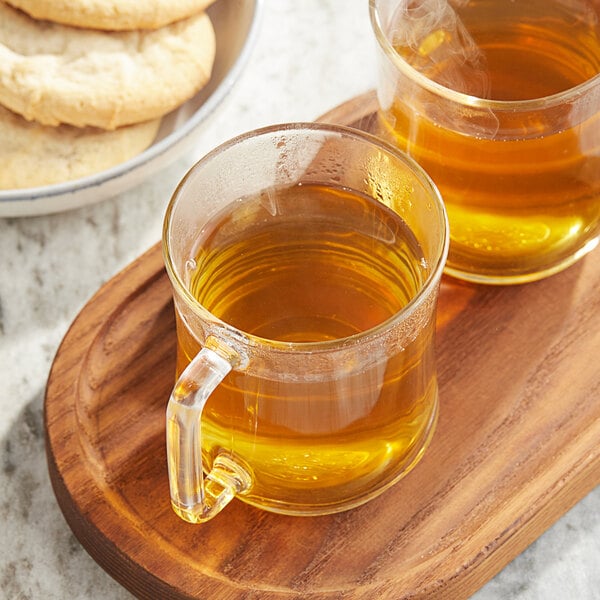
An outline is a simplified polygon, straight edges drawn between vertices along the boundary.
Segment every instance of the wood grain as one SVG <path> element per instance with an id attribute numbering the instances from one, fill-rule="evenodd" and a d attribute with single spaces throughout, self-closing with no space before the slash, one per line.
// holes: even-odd
<path id="1" fill-rule="evenodd" d="M 157 245 L 99 290 L 73 323 L 57 353 L 49 378 L 45 402 L 45 419 L 49 472 L 58 502 L 75 534 L 96 561 L 139 598 L 264 599 L 340 599 L 467 598 L 512 559 L 600 481 L 600 368 L 600 258 L 597 250 L 565 272 L 539 282 L 509 287 L 484 287 L 443 278 L 439 305 L 437 340 L 441 410 L 437 433 L 422 462 L 403 480 L 386 493 L 358 509 L 326 517 L 292 518 L 259 511 L 236 500 L 211 522 L 193 526 L 178 519 L 170 508 L 164 439 L 165 409 L 175 371 L 175 331 L 170 287 Z M 367 94 L 325 115 L 322 120 L 369 127 L 375 97 Z"/>

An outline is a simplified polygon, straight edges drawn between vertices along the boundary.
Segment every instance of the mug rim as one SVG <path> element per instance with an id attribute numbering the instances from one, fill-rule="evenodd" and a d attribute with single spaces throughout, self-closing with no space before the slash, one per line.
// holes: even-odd
<path id="1" fill-rule="evenodd" d="M 541 97 L 522 100 L 497 100 L 483 98 L 454 90 L 432 80 L 413 67 L 397 53 L 383 28 L 378 7 L 380 0 L 369 0 L 369 12 L 371 24 L 378 44 L 385 54 L 399 70 L 426 90 L 451 102 L 471 108 L 490 109 L 500 112 L 528 111 L 546 109 L 578 99 L 600 84 L 600 72 L 583 82 L 560 92 Z"/>
<path id="2" fill-rule="evenodd" d="M 442 197 L 436 185 L 427 173 L 415 160 L 389 143 L 372 134 L 351 127 L 333 124 L 300 121 L 296 122 L 275 124 L 251 130 L 238 135 L 218 145 L 192 165 L 177 185 L 169 201 L 164 216 L 161 242 L 165 267 L 170 280 L 179 295 L 195 313 L 226 331 L 235 338 L 253 346 L 268 346 L 273 350 L 311 353 L 345 347 L 357 341 L 376 337 L 389 329 L 394 323 L 408 319 L 430 295 L 439 282 L 447 259 L 450 238 L 448 217 Z M 279 132 L 291 132 L 325 132 L 352 137 L 379 147 L 405 164 L 426 190 L 437 209 L 440 223 L 440 239 L 436 253 L 436 262 L 417 293 L 401 309 L 385 320 L 373 327 L 345 337 L 315 342 L 287 342 L 259 336 L 237 328 L 216 316 L 196 299 L 182 280 L 169 252 L 169 236 L 175 207 L 188 180 L 195 171 L 229 148 L 246 140 Z"/>

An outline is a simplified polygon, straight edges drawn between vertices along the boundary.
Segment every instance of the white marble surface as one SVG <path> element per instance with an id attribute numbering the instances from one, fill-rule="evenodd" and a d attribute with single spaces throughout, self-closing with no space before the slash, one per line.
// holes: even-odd
<path id="1" fill-rule="evenodd" d="M 98 204 L 66 213 L 41 217 L 0 219 L 0 597 L 8 599 L 123 599 L 132 597 L 91 559 L 70 531 L 55 500 L 47 474 L 43 435 L 43 393 L 52 359 L 70 323 L 91 295 L 118 271 L 159 240 L 163 212 L 170 194 L 184 170 L 183 160 L 128 193 Z M 259 39 L 246 70 L 227 102 L 208 127 L 197 149 L 200 154 L 241 131 L 277 122 L 297 120 L 311 120 L 336 105 L 374 86 L 373 43 L 368 19 L 367 0 L 266 0 Z M 475 600 L 594 600 L 600 597 L 600 489 L 596 489 L 474 596 Z"/>

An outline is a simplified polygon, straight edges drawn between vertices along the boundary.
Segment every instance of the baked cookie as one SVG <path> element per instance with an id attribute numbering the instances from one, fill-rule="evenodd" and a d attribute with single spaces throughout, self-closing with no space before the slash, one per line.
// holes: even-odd
<path id="1" fill-rule="evenodd" d="M 197 93 L 209 80 L 214 60 L 216 44 L 214 30 L 208 15 L 202 13 L 155 30 L 112 32 L 82 29 L 34 19 L 0 1 L 0 104 L 31 120 L 47 125 L 68 124 L 81 127 L 92 126 L 109 129 L 157 118 L 174 109 Z"/>
<path id="2" fill-rule="evenodd" d="M 78 128 L 66 125 L 51 127 L 27 121 L 20 116 L 0 106 L 0 173 L 0 189 L 20 189 L 48 185 L 76 179 L 105 170 L 129 159 L 143 151 L 153 142 L 160 125 L 160 119 L 109 131 L 92 128 Z"/>
<path id="3" fill-rule="evenodd" d="M 112 30 L 154 29 L 201 12 L 215 0 L 6 0 L 7 3 L 24 11 L 34 18 L 49 20 L 59 23 L 86 28 Z"/>

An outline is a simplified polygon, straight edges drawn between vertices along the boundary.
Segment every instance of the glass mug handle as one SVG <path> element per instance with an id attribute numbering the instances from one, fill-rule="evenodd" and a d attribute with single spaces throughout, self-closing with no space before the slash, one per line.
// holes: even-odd
<path id="1" fill-rule="evenodd" d="M 208 347 L 204 347 L 193 359 L 180 376 L 171 394 L 167 409 L 167 456 L 171 502 L 174 510 L 182 518 L 191 523 L 205 522 L 220 512 L 236 495 L 250 489 L 251 478 L 247 471 L 226 454 L 216 456 L 211 470 L 204 480 L 202 464 L 202 449 L 201 418 L 204 407 L 210 395 L 233 367 L 232 362 Z"/>

